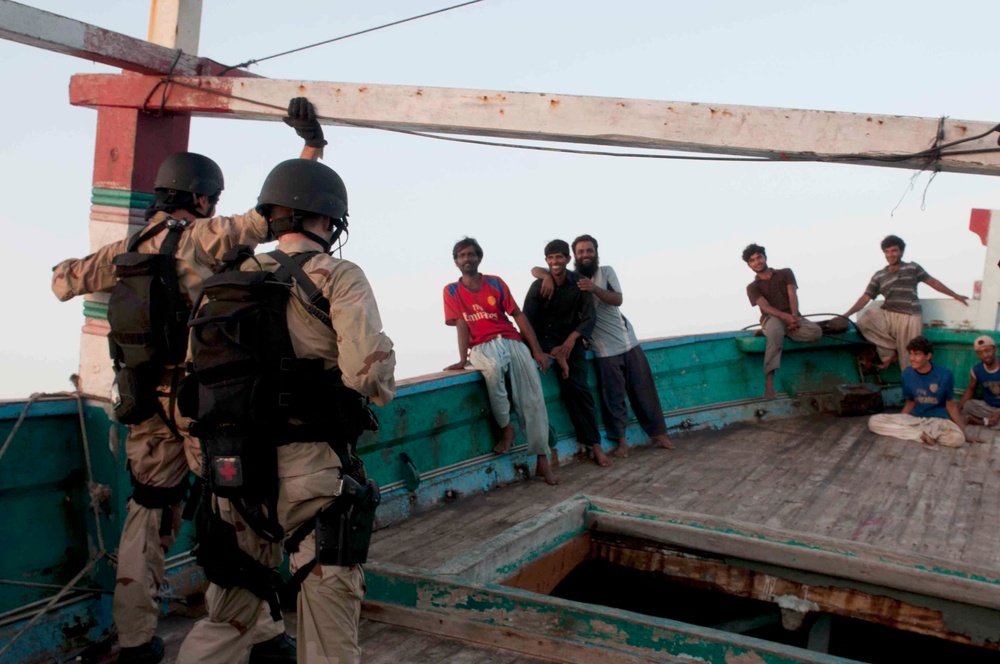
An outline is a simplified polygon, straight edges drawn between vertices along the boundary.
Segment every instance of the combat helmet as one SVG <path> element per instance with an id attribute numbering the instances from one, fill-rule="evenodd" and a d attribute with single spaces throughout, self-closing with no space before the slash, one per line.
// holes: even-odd
<path id="1" fill-rule="evenodd" d="M 258 198 L 257 211 L 270 221 L 272 235 L 277 237 L 290 232 L 303 233 L 324 246 L 327 251 L 347 227 L 348 203 L 346 186 L 341 178 L 333 169 L 319 162 L 300 158 L 287 160 L 274 167 L 265 180 Z M 275 205 L 285 206 L 296 211 L 327 216 L 336 229 L 329 243 L 314 234 L 304 231 L 302 227 L 302 218 L 299 214 L 283 218 L 270 218 L 270 208 Z"/>
<path id="2" fill-rule="evenodd" d="M 193 194 L 217 198 L 224 188 L 224 180 L 222 170 L 216 162 L 200 154 L 189 152 L 178 152 L 170 155 L 160 165 L 154 184 L 154 188 L 168 190 L 189 192 Z"/>

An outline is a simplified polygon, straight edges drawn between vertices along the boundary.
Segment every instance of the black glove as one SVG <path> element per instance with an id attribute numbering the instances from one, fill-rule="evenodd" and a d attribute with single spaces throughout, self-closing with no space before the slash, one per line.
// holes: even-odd
<path id="1" fill-rule="evenodd" d="M 315 148 L 321 148 L 327 145 L 322 128 L 316 117 L 315 108 L 305 97 L 297 97 L 290 100 L 287 117 L 282 119 L 285 123 L 296 130 L 297 135 L 302 138 L 307 146 Z"/>

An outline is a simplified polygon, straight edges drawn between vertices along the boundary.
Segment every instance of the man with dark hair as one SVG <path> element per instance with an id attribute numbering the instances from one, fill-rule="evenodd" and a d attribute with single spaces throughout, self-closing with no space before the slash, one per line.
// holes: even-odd
<path id="1" fill-rule="evenodd" d="M 53 267 L 52 290 L 62 302 L 79 295 L 112 291 L 108 312 L 116 375 L 112 398 L 117 417 L 129 425 L 125 451 L 133 485 L 118 550 L 116 584 L 111 611 L 121 645 L 118 663 L 155 663 L 163 659 L 163 641 L 155 635 L 159 613 L 158 594 L 164 580 L 164 556 L 178 537 L 182 502 L 187 492 L 189 471 L 202 475 L 200 442 L 189 434 L 189 421 L 177 411 L 177 389 L 185 373 L 184 362 L 187 345 L 187 310 L 198 298 L 203 282 L 221 262 L 223 255 L 238 244 L 256 245 L 268 240 L 267 221 L 253 209 L 242 215 L 211 218 L 224 185 L 222 171 L 212 159 L 196 153 L 182 152 L 169 155 L 159 168 L 154 184 L 154 198 L 146 213 L 147 224 L 140 233 L 108 245 L 81 259 L 68 259 Z M 313 107 L 304 97 L 291 100 L 286 121 L 305 142 L 301 157 L 318 160 L 326 143 Z M 285 637 L 283 624 L 270 622 L 265 615 L 252 636 L 258 642 L 250 662 L 275 655 L 294 662 L 295 649 Z M 170 281 L 173 299 L 154 302 L 141 291 L 164 291 L 158 284 Z M 171 259 L 162 273 L 151 274 L 145 262 Z M 164 336 L 159 329 L 179 326 L 154 323 L 163 317 L 178 322 L 180 329 Z M 131 278 L 145 279 L 130 290 L 128 283 Z M 168 317 L 163 314 L 167 304 L 177 305 Z M 150 347 L 136 339 L 155 340 Z M 142 409 L 128 407 L 136 403 L 144 404 Z"/>
<path id="2" fill-rule="evenodd" d="M 876 434 L 908 440 L 918 440 L 927 445 L 937 444 L 948 447 L 959 447 L 965 442 L 983 442 L 969 436 L 964 429 L 957 403 L 953 400 L 954 380 L 951 370 L 932 364 L 933 351 L 932 344 L 924 336 L 917 336 L 906 344 L 910 364 L 902 371 L 902 384 L 905 403 L 900 414 L 876 414 L 869 419 L 869 429 Z"/>
<path id="3" fill-rule="evenodd" d="M 560 367 L 558 374 L 561 397 L 566 408 L 579 443 L 590 448 L 593 459 L 599 466 L 608 466 L 611 462 L 602 449 L 593 398 L 588 384 L 584 340 L 591 337 L 596 319 L 594 298 L 577 288 L 578 277 L 567 270 L 570 253 L 569 245 L 564 240 L 554 240 L 545 245 L 544 254 L 555 289 L 550 298 L 541 296 L 541 279 L 536 280 L 530 287 L 525 299 L 524 312 L 536 333 L 542 350 L 550 354 Z"/>
<path id="4" fill-rule="evenodd" d="M 760 325 L 766 340 L 764 361 L 765 383 L 765 399 L 775 398 L 774 375 L 780 366 L 784 337 L 787 336 L 795 341 L 806 343 L 817 342 L 822 338 L 822 331 L 818 325 L 803 318 L 800 313 L 797 295 L 797 284 L 792 270 L 787 268 L 775 269 L 768 267 L 765 247 L 752 243 L 743 249 L 742 258 L 755 274 L 755 279 L 746 287 L 751 306 L 759 307 L 761 314 Z"/>
<path id="5" fill-rule="evenodd" d="M 618 442 L 613 454 L 620 458 L 628 457 L 628 447 L 625 433 L 628 422 L 626 395 L 641 427 L 653 442 L 667 449 L 674 449 L 668 435 L 662 407 L 648 360 L 638 341 L 632 325 L 620 312 L 623 296 L 621 286 L 613 267 L 600 264 L 597 239 L 586 234 L 576 238 L 572 243 L 577 278 L 577 288 L 593 295 L 596 313 L 596 321 L 591 341 L 598 369 L 607 439 Z M 553 277 L 545 268 L 534 267 L 531 275 L 542 280 L 540 291 L 543 298 L 551 297 L 555 289 Z"/>
<path id="6" fill-rule="evenodd" d="M 458 281 L 447 285 L 443 292 L 445 324 L 456 327 L 460 360 L 444 370 L 463 370 L 467 363 L 482 373 L 488 392 L 494 417 L 503 431 L 501 441 L 494 449 L 497 454 L 509 452 L 515 433 L 510 418 L 510 409 L 504 377 L 509 374 L 514 407 L 522 418 L 529 454 L 536 457 L 536 475 L 544 478 L 548 485 L 558 484 L 548 459 L 548 420 L 538 370 L 546 371 L 551 359 L 540 347 L 528 318 L 518 307 L 505 282 L 497 276 L 480 274 L 478 268 L 483 256 L 483 250 L 475 239 L 466 237 L 453 246 L 453 260 L 463 276 Z M 513 317 L 521 332 L 517 332 L 507 316 Z"/>
<path id="7" fill-rule="evenodd" d="M 906 243 L 896 235 L 889 235 L 882 240 L 881 247 L 888 265 L 874 274 L 864 292 L 843 316 L 848 317 L 859 311 L 880 294 L 885 297 L 881 308 L 869 308 L 857 318 L 858 327 L 863 336 L 876 345 L 881 362 L 879 368 L 886 368 L 898 360 L 902 370 L 908 366 L 908 352 L 905 344 L 911 339 L 922 334 L 923 328 L 922 310 L 917 293 L 917 285 L 922 281 L 934 289 L 967 305 L 967 297 L 956 293 L 931 276 L 919 264 L 901 261 Z"/>
<path id="8" fill-rule="evenodd" d="M 987 335 L 981 335 L 974 340 L 973 349 L 980 362 L 970 369 L 969 383 L 958 405 L 966 420 L 967 424 L 993 428 L 1000 426 L 1000 361 L 997 356 L 997 348 L 994 339 Z M 974 398 L 978 390 L 981 394 L 981 399 Z"/>

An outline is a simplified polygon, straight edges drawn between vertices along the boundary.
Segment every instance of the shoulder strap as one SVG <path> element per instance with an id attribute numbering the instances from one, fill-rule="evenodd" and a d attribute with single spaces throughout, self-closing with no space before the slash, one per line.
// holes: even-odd
<path id="1" fill-rule="evenodd" d="M 141 243 L 158 234 L 165 229 L 169 230 L 168 236 L 162 245 L 159 253 L 162 255 L 175 255 L 182 232 L 191 226 L 191 222 L 184 220 L 177 220 L 172 217 L 168 217 L 167 219 L 158 223 L 144 233 L 138 233 L 131 238 L 128 247 L 128 252 L 135 252 Z"/>
<path id="2" fill-rule="evenodd" d="M 136 233 L 131 239 L 127 247 L 128 252 L 135 252 L 139 244 L 156 235 L 162 231 L 168 226 L 166 220 L 158 223 L 144 233 Z"/>
<path id="3" fill-rule="evenodd" d="M 307 296 L 309 305 L 307 309 L 310 314 L 325 325 L 329 326 L 332 322 L 329 316 L 330 304 L 328 300 L 305 272 L 302 267 L 308 260 L 321 252 L 306 252 L 298 254 L 292 257 L 280 250 L 275 250 L 267 254 L 278 262 L 291 276 Z"/>

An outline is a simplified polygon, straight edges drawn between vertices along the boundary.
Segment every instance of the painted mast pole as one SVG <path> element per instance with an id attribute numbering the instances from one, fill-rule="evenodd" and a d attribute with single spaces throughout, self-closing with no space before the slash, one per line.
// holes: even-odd
<path id="1" fill-rule="evenodd" d="M 92 251 L 108 243 L 124 238 L 144 225 L 144 213 L 150 200 L 157 167 L 168 154 L 187 149 L 190 123 L 190 113 L 160 113 L 133 109 L 102 107 L 98 111 L 90 221 L 90 242 Z M 107 294 L 88 295 L 84 304 L 85 321 L 80 342 L 80 390 L 91 397 L 108 400 L 113 376 L 108 356 Z M 187 55 L 198 53 L 202 0 L 152 0 L 148 36 L 150 42 L 182 51 Z M 122 76 L 137 75 L 125 71 Z"/>

